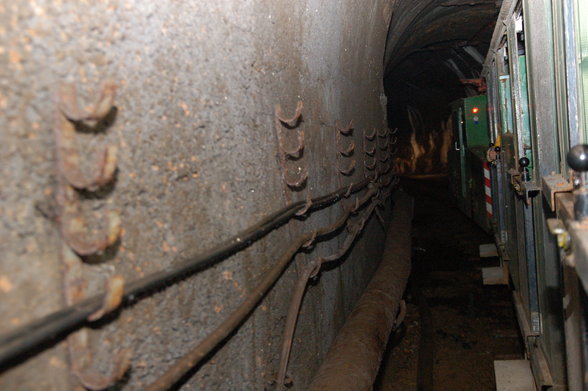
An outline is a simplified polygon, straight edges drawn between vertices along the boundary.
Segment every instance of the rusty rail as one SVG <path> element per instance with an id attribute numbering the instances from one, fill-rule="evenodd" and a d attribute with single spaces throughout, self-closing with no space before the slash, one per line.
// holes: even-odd
<path id="1" fill-rule="evenodd" d="M 413 211 L 413 199 L 400 192 L 393 211 L 393 219 L 389 229 L 382 262 L 354 310 L 338 334 L 317 374 L 308 389 L 310 391 L 362 391 L 371 389 L 377 374 L 390 332 L 394 326 L 402 295 L 405 289 L 410 270 L 411 231 L 409 227 Z"/>

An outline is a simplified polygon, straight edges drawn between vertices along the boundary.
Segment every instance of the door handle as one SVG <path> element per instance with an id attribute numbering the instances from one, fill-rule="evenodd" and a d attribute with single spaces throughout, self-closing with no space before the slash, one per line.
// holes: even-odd
<path id="1" fill-rule="evenodd" d="M 454 143 L 454 148 L 456 151 L 460 151 L 460 148 L 458 147 L 458 143 L 456 140 Z"/>

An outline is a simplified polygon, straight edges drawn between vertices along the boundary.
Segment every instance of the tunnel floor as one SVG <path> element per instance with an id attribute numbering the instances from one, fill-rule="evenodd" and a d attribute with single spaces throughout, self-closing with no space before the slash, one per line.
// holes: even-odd
<path id="1" fill-rule="evenodd" d="M 523 349 L 509 290 L 507 286 L 483 286 L 481 267 L 497 265 L 497 258 L 480 260 L 479 255 L 479 244 L 492 243 L 492 238 L 460 212 L 451 198 L 447 179 L 425 180 L 403 180 L 403 188 L 415 198 L 415 211 L 413 223 L 413 271 L 405 299 L 407 303 L 407 313 L 404 323 L 391 337 L 374 390 L 381 391 L 419 390 L 428 391 L 476 391 L 495 390 L 495 383 L 493 365 L 494 360 L 523 358 Z"/>

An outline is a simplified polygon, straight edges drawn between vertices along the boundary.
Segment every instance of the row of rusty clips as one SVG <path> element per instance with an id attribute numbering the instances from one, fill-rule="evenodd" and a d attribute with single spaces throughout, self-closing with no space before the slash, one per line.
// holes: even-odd
<path id="1" fill-rule="evenodd" d="M 276 104 L 274 115 L 275 129 L 278 141 L 279 149 L 279 159 L 282 170 L 282 177 L 287 186 L 291 189 L 297 190 L 303 188 L 308 178 L 308 169 L 299 163 L 304 154 L 305 140 L 305 134 L 303 129 L 296 130 L 297 136 L 297 145 L 294 147 L 287 147 L 284 133 L 284 129 L 293 130 L 299 127 L 302 121 L 302 112 L 304 105 L 303 101 L 298 101 L 294 115 L 290 117 L 285 116 L 283 112 L 280 104 Z M 289 161 L 296 162 L 296 178 L 290 177 L 288 166 Z"/>
<path id="2" fill-rule="evenodd" d="M 364 129 L 363 134 L 363 149 L 365 154 L 364 165 L 365 169 L 364 174 L 366 178 L 370 175 L 370 172 L 376 170 L 376 163 L 377 159 L 376 154 L 377 143 L 376 138 L 377 130 L 374 128 L 371 133 L 370 133 Z"/>
<path id="3" fill-rule="evenodd" d="M 305 146 L 305 136 L 304 129 L 298 129 L 302 122 L 302 112 L 304 105 L 303 101 L 298 101 L 294 115 L 289 117 L 284 114 L 280 104 L 275 104 L 274 119 L 279 151 L 279 161 L 282 171 L 282 177 L 289 190 L 299 190 L 303 189 L 308 179 L 308 168 L 301 163 Z M 363 160 L 365 178 L 369 177 L 372 171 L 376 177 L 386 174 L 392 170 L 391 157 L 397 153 L 396 141 L 397 142 L 396 129 L 392 130 L 385 128 L 378 130 L 374 128 L 370 133 L 364 129 L 363 134 L 363 149 L 365 156 Z M 345 145 L 344 140 L 353 135 L 353 121 L 349 121 L 346 126 L 342 126 L 339 121 L 335 121 L 335 131 L 337 156 L 336 161 L 336 169 L 342 176 L 351 176 L 356 170 L 356 161 L 353 157 L 356 143 L 352 140 Z M 287 130 L 296 130 L 296 141 L 294 146 L 287 146 Z M 343 163 L 346 159 L 350 162 L 345 167 Z M 293 171 L 289 162 L 295 162 Z"/>
<path id="4" fill-rule="evenodd" d="M 340 188 L 343 186 L 343 178 L 352 176 L 355 171 L 356 161 L 353 157 L 355 149 L 355 143 L 352 138 L 354 129 L 352 119 L 346 126 L 342 126 L 339 121 L 335 121 L 334 127 L 335 129 L 335 140 L 336 154 L 335 167 L 340 175 L 337 179 Z M 349 204 L 342 200 L 340 204 L 343 210 L 352 210 L 354 205 L 352 200 Z M 349 198 L 353 184 L 353 182 L 350 182 L 348 190 L 344 196 L 344 198 Z M 345 168 L 344 163 L 345 159 L 349 162 Z M 343 141 L 350 138 L 351 138 L 351 141 L 345 142 Z"/>
<path id="5" fill-rule="evenodd" d="M 397 144 L 397 129 L 392 130 L 385 128 L 378 130 L 374 128 L 371 132 L 364 130 L 363 135 L 363 150 L 365 154 L 364 164 L 366 177 L 370 176 L 370 172 L 375 172 L 376 176 L 381 177 L 392 172 L 392 176 L 388 180 L 384 180 L 381 184 L 385 187 L 389 185 L 398 183 L 398 179 L 395 177 L 396 171 L 393 167 L 393 157 L 398 153 Z"/>
<path id="6" fill-rule="evenodd" d="M 335 122 L 336 135 L 337 157 L 336 163 L 338 172 L 344 176 L 348 176 L 352 175 L 355 169 L 356 162 L 355 159 L 351 159 L 355 149 L 355 145 L 354 140 L 350 142 L 347 147 L 344 148 L 342 138 L 344 137 L 348 137 L 352 136 L 353 132 L 353 121 L 350 121 L 346 127 L 342 127 L 338 121 Z M 350 163 L 345 167 L 342 166 L 342 160 L 345 158 L 351 158 Z"/>
<path id="7" fill-rule="evenodd" d="M 385 169 L 382 170 L 382 175 L 390 173 L 389 177 L 383 181 L 382 185 L 385 187 L 394 186 L 398 184 L 400 179 L 397 175 L 397 171 L 395 167 L 395 161 L 393 160 L 394 156 L 398 153 L 398 148 L 397 144 L 398 140 L 397 131 L 398 133 L 398 128 L 392 129 L 394 130 L 387 129 L 384 137 L 387 141 L 386 142 L 387 145 L 385 149 L 387 153 L 386 158 L 379 161 L 383 162 L 387 162 Z M 388 192 L 386 197 L 390 195 L 390 192 Z"/>
<path id="8" fill-rule="evenodd" d="M 116 147 L 110 145 L 104 149 L 92 175 L 87 175 L 81 167 L 82 158 L 77 146 L 76 130 L 84 128 L 95 132 L 106 127 L 107 120 L 115 114 L 114 102 L 116 86 L 113 82 L 105 82 L 90 108 L 82 108 L 79 104 L 75 85 L 67 83 L 60 84 L 56 97 L 56 105 L 54 123 L 54 134 L 56 146 L 57 178 L 56 200 L 57 220 L 62 239 L 61 247 L 63 267 L 64 295 L 68 305 L 73 305 L 86 297 L 87 284 L 83 275 L 83 257 L 99 254 L 119 241 L 121 226 L 119 213 L 112 211 L 107 212 L 103 219 L 102 229 L 88 229 L 86 220 L 83 216 L 80 192 L 95 192 L 113 183 L 117 169 Z M 108 388 L 122 378 L 130 367 L 131 351 L 124 349 L 116 351 L 111 370 L 106 375 L 95 371 L 91 352 L 88 342 L 88 329 L 84 328 L 69 335 L 67 339 L 71 370 L 83 387 L 92 390 L 102 390 Z M 124 278 L 120 275 L 114 275 L 106 281 L 106 290 L 102 308 L 88 317 L 89 322 L 97 321 L 105 315 L 114 311 L 121 305 L 124 291 Z"/>

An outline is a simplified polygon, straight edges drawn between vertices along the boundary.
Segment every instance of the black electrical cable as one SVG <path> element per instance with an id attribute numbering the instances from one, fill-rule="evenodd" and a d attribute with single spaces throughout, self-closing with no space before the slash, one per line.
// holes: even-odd
<path id="1" fill-rule="evenodd" d="M 236 235 L 222 242 L 204 253 L 183 257 L 167 268 L 126 284 L 123 299 L 123 305 L 128 305 L 143 296 L 164 288 L 194 273 L 201 271 L 230 256 L 246 248 L 256 241 L 293 218 L 301 211 L 307 208 L 306 201 L 297 201 L 270 215 Z M 59 310 L 8 333 L 0 335 L 0 369 L 16 364 L 10 360 L 15 360 L 49 342 L 74 330 L 84 324 L 89 316 L 102 307 L 105 294 L 100 294 L 83 300 L 69 307 Z M 329 194 L 312 199 L 307 212 L 316 211 L 332 204 L 349 195 L 365 188 L 374 178 L 369 178 L 348 187 L 341 188 Z"/>
<path id="2" fill-rule="evenodd" d="M 362 198 L 358 199 L 356 208 L 352 210 L 346 210 L 336 221 L 329 225 L 301 235 L 292 241 L 290 246 L 279 258 L 270 269 L 261 276 L 261 282 L 249 292 L 245 299 L 219 326 L 209 333 L 207 337 L 191 350 L 182 356 L 161 376 L 153 383 L 147 387 L 144 391 L 164 391 L 175 385 L 189 370 L 193 368 L 234 331 L 245 319 L 276 282 L 287 267 L 294 256 L 306 243 L 333 233 L 343 227 L 354 211 L 371 201 L 377 193 L 377 187 L 371 187 Z"/>

